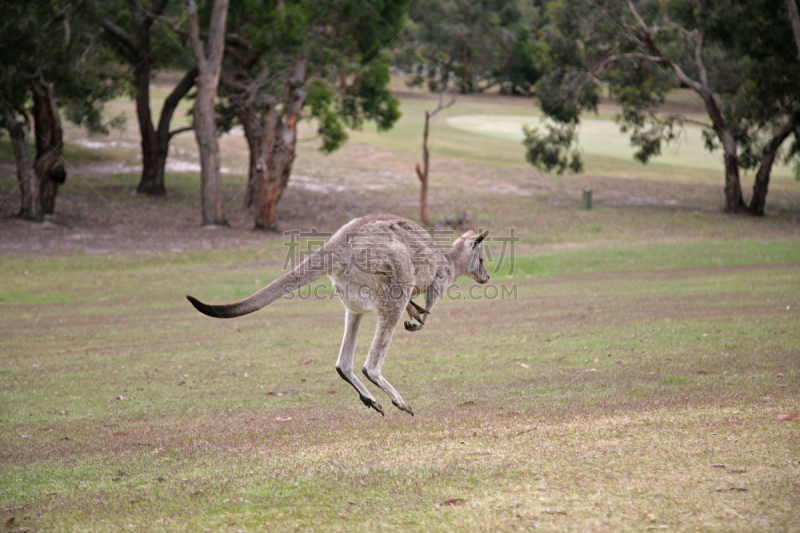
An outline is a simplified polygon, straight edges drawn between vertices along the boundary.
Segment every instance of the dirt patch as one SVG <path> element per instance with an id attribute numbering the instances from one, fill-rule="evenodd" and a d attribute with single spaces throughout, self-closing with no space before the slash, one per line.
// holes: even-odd
<path id="1" fill-rule="evenodd" d="M 20 202 L 15 166 L 10 161 L 0 162 L 0 253 L 38 253 L 67 252 L 155 254 L 188 250 L 245 247 L 284 238 L 283 231 L 316 228 L 321 231 L 334 231 L 351 219 L 371 213 L 386 212 L 417 219 L 419 212 L 419 184 L 414 169 L 421 155 L 409 151 L 408 123 L 392 145 L 368 132 L 353 132 L 349 143 L 330 156 L 322 156 L 312 143 L 300 143 L 291 181 L 278 206 L 279 229 L 275 232 L 254 231 L 253 213 L 243 205 L 247 156 L 246 144 L 239 130 L 222 137 L 224 202 L 230 227 L 200 228 L 200 204 L 196 147 L 191 134 L 178 135 L 172 142 L 168 167 L 166 198 L 132 197 L 139 176 L 138 130 L 133 123 L 108 138 L 90 139 L 79 129 L 69 126 L 64 135 L 72 151 L 68 180 L 58 194 L 55 214 L 39 225 L 15 219 Z M 496 232 L 512 227 L 538 243 L 650 241 L 662 237 L 673 240 L 696 239 L 729 231 L 729 236 L 783 236 L 800 234 L 800 215 L 798 191 L 772 187 L 768 207 L 772 214 L 759 226 L 716 229 L 711 227 L 744 226 L 721 218 L 722 182 L 677 183 L 591 176 L 548 176 L 525 166 L 498 167 L 437 153 L 432 158 L 429 211 L 435 218 L 472 212 L 475 227 L 490 227 Z M 475 95 L 462 97 L 463 106 L 512 112 L 523 104 L 519 98 L 495 95 Z M 705 212 L 709 219 L 701 235 L 693 220 L 683 223 L 673 214 Z M 580 209 L 583 188 L 592 187 L 595 211 L 587 212 Z M 435 101 L 436 96 L 423 91 L 405 90 L 403 99 Z M 445 130 L 440 132 L 443 146 L 452 141 Z M 596 237 L 584 235 L 586 228 L 604 233 Z M 677 110 L 687 111 L 692 104 L 675 104 Z"/>
<path id="2" fill-rule="evenodd" d="M 171 191 L 165 198 L 123 198 L 131 192 L 131 186 L 113 185 L 114 176 L 107 176 L 108 186 L 81 194 L 64 187 L 57 200 L 56 214 L 46 217 L 45 223 L 37 224 L 18 219 L 13 215 L 18 208 L 19 196 L 16 188 L 6 192 L 0 205 L 0 252 L 68 252 L 149 254 L 200 249 L 220 249 L 256 245 L 261 242 L 284 238 L 283 231 L 267 232 L 255 230 L 251 213 L 242 205 L 241 186 L 225 186 L 226 210 L 229 227 L 201 227 L 199 223 L 199 208 L 195 203 L 199 199 Z M 318 227 L 322 231 L 337 227 L 351 218 L 351 214 L 370 210 L 370 200 L 357 203 L 347 200 L 348 187 L 322 184 L 301 177 L 285 192 L 281 205 L 281 229 Z M 88 175 L 102 176 L 111 168 L 102 163 Z M 380 189 L 372 184 L 365 192 L 372 193 Z M 373 209 L 378 212 L 382 209 L 376 205 Z"/>
<path id="3" fill-rule="evenodd" d="M 335 169 L 349 158 L 358 156 L 361 167 L 346 175 L 332 172 L 333 178 L 319 175 L 317 168 L 310 174 L 296 174 L 284 194 L 279 207 L 279 231 L 267 232 L 254 230 L 252 214 L 243 204 L 243 182 L 224 184 L 225 207 L 230 227 L 200 227 L 198 194 L 171 188 L 165 198 L 133 197 L 134 180 L 129 175 L 120 180 L 118 172 L 128 172 L 132 169 L 115 162 L 81 166 L 81 174 L 69 178 L 82 186 L 64 186 L 59 194 L 55 215 L 48 216 L 43 224 L 28 223 L 13 216 L 19 208 L 19 195 L 10 165 L 0 166 L 0 252 L 69 252 L 150 254 L 200 249 L 242 247 L 282 238 L 285 230 L 317 228 L 321 231 L 333 231 L 353 218 L 376 212 L 390 212 L 416 219 L 418 208 L 417 185 L 407 171 L 414 166 L 408 157 L 387 149 L 352 145 L 330 159 Z M 667 184 L 608 178 L 568 178 L 555 180 L 532 171 L 505 172 L 498 169 L 442 158 L 434 167 L 439 183 L 454 184 L 445 190 L 438 186 L 431 195 L 430 207 L 433 212 L 451 215 L 467 210 L 474 212 L 476 226 L 518 227 L 535 224 L 539 235 L 542 228 L 564 225 L 559 220 L 578 207 L 578 198 L 588 182 L 594 187 L 594 204 L 599 207 L 670 207 L 687 210 L 717 210 L 714 200 L 716 188 L 708 186 Z M 526 222 L 524 213 L 496 211 L 507 198 L 514 203 L 527 196 L 533 205 L 540 203 L 570 210 L 562 214 L 540 209 Z M 462 176 L 479 176 L 478 180 L 464 181 Z"/>

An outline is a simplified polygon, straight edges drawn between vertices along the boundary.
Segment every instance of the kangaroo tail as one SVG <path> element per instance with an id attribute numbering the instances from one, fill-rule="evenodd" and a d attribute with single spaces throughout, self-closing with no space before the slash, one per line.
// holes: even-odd
<path id="1" fill-rule="evenodd" d="M 187 294 L 187 298 L 198 311 L 210 317 L 227 319 L 242 316 L 257 311 L 281 297 L 292 292 L 326 274 L 324 262 L 325 257 L 321 248 L 308 256 L 302 263 L 292 270 L 286 273 L 249 297 L 235 303 L 218 305 L 210 305 L 204 303 Z"/>

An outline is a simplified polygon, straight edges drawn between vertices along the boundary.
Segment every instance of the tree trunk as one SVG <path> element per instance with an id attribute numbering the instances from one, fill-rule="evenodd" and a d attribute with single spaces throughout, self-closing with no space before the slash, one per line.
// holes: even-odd
<path id="1" fill-rule="evenodd" d="M 713 95 L 705 86 L 701 90 L 695 89 L 703 99 L 715 132 L 723 147 L 725 171 L 725 185 L 724 189 L 725 199 L 725 211 L 729 213 L 740 213 L 746 209 L 742 193 L 736 140 L 726 126 L 724 118 Z"/>
<path id="2" fill-rule="evenodd" d="M 214 112 L 214 103 L 220 78 L 224 47 L 225 31 L 228 6 L 228 0 L 214 0 L 211 15 L 208 42 L 208 58 L 204 51 L 200 36 L 197 8 L 194 0 L 184 0 L 187 10 L 192 48 L 198 66 L 197 87 L 197 94 L 194 107 L 194 129 L 200 154 L 201 166 L 201 181 L 202 225 L 227 225 L 222 205 L 221 174 L 221 162 L 216 133 L 216 126 Z"/>
<path id="3" fill-rule="evenodd" d="M 432 111 L 425 111 L 425 116 L 422 147 L 423 149 L 423 164 L 421 168 L 419 164 L 416 165 L 416 171 L 421 183 L 420 202 L 420 219 L 425 225 L 429 227 L 434 225 L 429 218 L 427 202 L 429 178 L 429 166 L 430 154 L 428 144 L 430 123 L 430 119 L 442 110 L 454 105 L 455 101 L 455 94 L 448 103 L 444 103 L 444 91 L 439 96 L 439 101 L 437 107 Z"/>
<path id="4" fill-rule="evenodd" d="M 277 205 L 288 183 L 296 153 L 297 127 L 301 117 L 301 111 L 306 99 L 306 93 L 298 88 L 305 78 L 305 59 L 297 63 L 295 75 L 287 83 L 287 91 L 281 116 L 277 117 L 274 111 L 274 103 L 270 103 L 272 111 L 264 114 L 263 122 L 265 131 L 263 156 L 256 158 L 255 194 L 255 228 L 266 230 L 275 230 L 277 222 Z"/>
<path id="5" fill-rule="evenodd" d="M 264 162 L 260 161 L 261 154 L 265 151 L 259 147 L 263 144 L 262 138 L 263 133 L 257 134 L 253 133 L 248 135 L 246 127 L 245 129 L 245 136 L 248 143 L 249 152 L 248 181 L 245 193 L 245 207 L 249 208 L 253 205 L 255 194 L 255 185 L 259 182 L 258 171 L 259 168 L 264 168 Z"/>
<path id="6" fill-rule="evenodd" d="M 159 177 L 156 170 L 157 148 L 156 133 L 153 125 L 150 107 L 150 100 L 149 87 L 151 74 L 149 54 L 144 54 L 137 58 L 138 62 L 134 63 L 133 74 L 134 85 L 136 89 L 136 110 L 141 140 L 142 170 L 140 181 L 136 189 L 137 193 L 153 196 L 162 196 L 166 193 L 163 181 L 163 174 Z M 149 43 L 149 31 L 140 25 L 139 30 L 139 45 L 143 42 Z"/>
<path id="7" fill-rule="evenodd" d="M 245 206 L 250 208 L 253 204 L 256 193 L 256 184 L 265 179 L 260 176 L 260 172 L 266 172 L 266 154 L 270 152 L 274 143 L 274 124 L 271 128 L 267 123 L 275 121 L 274 99 L 266 98 L 259 110 L 252 106 L 236 105 L 245 99 L 233 94 L 233 90 L 229 89 L 237 117 L 242 124 L 249 151 L 248 182 L 245 197 Z M 271 133 L 271 143 L 267 138 L 267 132 Z"/>
<path id="8" fill-rule="evenodd" d="M 261 121 L 254 124 L 249 120 L 249 127 L 245 126 L 245 131 L 250 148 L 250 168 L 248 190 L 251 200 L 251 205 L 255 203 L 255 229 L 274 230 L 277 222 L 277 204 L 282 191 L 278 191 L 279 183 L 276 178 L 275 155 L 279 121 L 276 111 L 276 103 L 272 97 L 263 99 L 259 110 Z"/>
<path id="9" fill-rule="evenodd" d="M 141 178 L 136 190 L 138 194 L 157 196 L 165 196 L 164 172 L 169 144 L 172 136 L 169 131 L 170 123 L 177 104 L 188 92 L 194 84 L 197 73 L 196 68 L 188 71 L 165 101 L 160 117 L 158 131 L 154 127 L 150 107 L 149 87 L 151 75 L 151 55 L 150 28 L 156 17 L 162 14 L 167 4 L 167 0 L 156 0 L 150 7 L 149 11 L 144 10 L 137 2 L 128 1 L 136 36 L 131 35 L 107 18 L 102 19 L 100 23 L 104 30 L 104 37 L 126 58 L 133 68 L 133 80 L 136 91 L 136 109 L 141 139 L 142 167 Z"/>
<path id="10" fill-rule="evenodd" d="M 428 146 L 429 128 L 429 124 L 431 113 L 425 110 L 425 116 L 423 136 L 423 164 L 421 169 L 417 164 L 416 170 L 421 183 L 420 202 L 420 220 L 427 226 L 434 226 L 428 217 L 427 202 L 428 181 L 429 171 L 429 151 Z"/>
<path id="11" fill-rule="evenodd" d="M 753 193 L 749 209 L 751 214 L 757 216 L 763 216 L 770 177 L 772 165 L 773 165 L 776 153 L 773 151 L 769 153 L 765 152 L 762 156 L 761 163 L 757 172 L 753 189 Z"/>
<path id="12" fill-rule="evenodd" d="M 725 136 L 728 142 L 723 141 L 725 169 L 725 186 L 724 190 L 726 202 L 725 207 L 725 211 L 729 213 L 741 213 L 746 207 L 743 198 L 740 179 L 738 156 L 736 149 L 736 145 L 729 133 L 725 132 Z"/>
<path id="13" fill-rule="evenodd" d="M 800 122 L 800 107 L 797 107 L 789 116 L 786 123 L 776 131 L 774 135 L 763 149 L 761 161 L 755 180 L 749 211 L 752 215 L 759 216 L 763 216 L 771 173 L 771 170 L 779 148 L 784 141 L 794 130 Z"/>
<path id="14" fill-rule="evenodd" d="M 154 133 L 155 144 L 153 155 L 153 169 L 148 172 L 147 168 L 143 167 L 142 180 L 137 188 L 137 193 L 160 196 L 166 194 L 165 183 L 165 167 L 171 140 L 175 133 L 185 130 L 181 129 L 176 132 L 170 132 L 171 121 L 178 104 L 188 93 L 194 85 L 198 72 L 198 68 L 192 68 L 186 73 L 178 84 L 173 89 L 163 104 L 160 116 L 158 129 Z M 150 181 L 145 182 L 145 174 L 150 177 Z"/>
<path id="15" fill-rule="evenodd" d="M 58 109 L 55 98 L 53 85 L 40 78 L 32 81 L 33 110 L 36 152 L 36 159 L 34 165 L 36 177 L 39 184 L 42 214 L 50 214 L 54 212 L 55 201 L 59 186 L 66 181 L 66 172 L 64 166 L 60 161 L 63 148 L 63 133 Z"/>
<path id="16" fill-rule="evenodd" d="M 43 221 L 39 183 L 27 148 L 27 135 L 29 127 L 26 122 L 16 120 L 13 110 L 6 108 L 5 112 L 17 168 L 17 174 L 20 186 L 21 202 L 20 217 L 25 219 L 39 222 Z"/>
<path id="17" fill-rule="evenodd" d="M 787 10 L 794 39 L 796 47 L 798 51 L 798 58 L 800 58 L 800 15 L 797 7 L 796 0 L 786 0 L 787 6 Z"/>
<path id="18" fill-rule="evenodd" d="M 461 81 L 461 93 L 466 94 L 473 92 L 472 89 L 473 86 L 470 62 L 468 55 L 464 49 L 462 49 L 461 54 L 462 63 L 463 67 L 463 77 Z"/>
<path id="19" fill-rule="evenodd" d="M 200 154 L 201 170 L 201 195 L 202 225 L 228 225 L 222 207 L 221 172 L 221 160 L 216 133 L 216 126 L 214 112 L 214 101 L 216 94 L 216 80 L 202 71 L 197 78 L 198 89 L 194 107 L 195 134 Z"/>

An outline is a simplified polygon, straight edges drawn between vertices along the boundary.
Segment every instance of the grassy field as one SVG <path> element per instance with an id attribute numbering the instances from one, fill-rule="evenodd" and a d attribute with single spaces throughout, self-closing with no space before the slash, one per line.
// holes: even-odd
<path id="1" fill-rule="evenodd" d="M 710 246 L 659 245 L 568 250 L 517 258 L 518 274 L 494 283 L 507 287 L 507 298 L 494 298 L 491 288 L 467 298 L 466 289 L 439 304 L 427 329 L 413 335 L 399 328 L 383 371 L 416 410 L 413 418 L 391 407 L 385 418 L 365 408 L 333 369 L 344 315 L 340 304 L 331 298 L 282 300 L 260 313 L 232 321 L 216 321 L 198 315 L 182 298 L 186 292 L 217 301 L 245 296 L 280 272 L 264 266 L 264 251 L 205 251 L 168 259 L 123 256 L 3 257 L 0 314 L 3 394 L 0 495 L 4 519 L 40 531 L 374 531 L 619 530 L 788 531 L 800 528 L 796 510 L 800 497 L 800 429 L 796 421 L 778 421 L 776 416 L 800 412 L 800 239 L 720 242 Z M 363 325 L 358 360 L 363 360 L 375 318 Z"/>
<path id="2" fill-rule="evenodd" d="M 779 171 L 773 181 L 765 218 L 732 217 L 722 213 L 722 173 L 701 150 L 646 167 L 631 163 L 619 141 L 604 155 L 602 140 L 616 131 L 608 105 L 591 122 L 599 141 L 587 149 L 587 175 L 544 176 L 527 167 L 513 127 L 538 115 L 528 100 L 480 94 L 461 99 L 434 122 L 430 204 L 435 217 L 472 210 L 476 227 L 488 227 L 494 237 L 519 236 L 512 263 L 497 239 L 489 242 L 491 285 L 471 292 L 466 279 L 437 306 L 426 328 L 414 334 L 398 327 L 383 372 L 414 409 L 414 418 L 398 410 L 372 386 L 387 416 L 368 410 L 334 369 L 343 327 L 343 308 L 322 279 L 313 298 L 307 292 L 244 318 L 220 322 L 200 315 L 184 299 L 186 293 L 217 303 L 245 297 L 280 275 L 286 249 L 282 235 L 251 232 L 252 216 L 240 205 L 247 156 L 242 137 L 235 134 L 221 138 L 230 229 L 200 230 L 195 143 L 190 133 L 176 137 L 166 199 L 135 198 L 137 154 L 135 122 L 107 138 L 93 139 L 69 128 L 65 154 L 71 175 L 59 195 L 56 217 L 37 227 L 9 217 L 18 209 L 15 176 L 8 165 L 0 165 L 0 514 L 5 531 L 625 531 L 800 531 L 800 420 L 778 420 L 800 409 L 800 184 Z M 351 218 L 378 210 L 416 218 L 418 185 L 412 169 L 419 158 L 423 110 L 435 107 L 435 96 L 403 91 L 403 118 L 392 132 L 356 131 L 345 148 L 326 158 L 304 141 L 279 213 L 284 228 L 333 230 Z M 362 326 L 355 364 L 365 359 L 376 320 L 368 315 Z M 595 209 L 579 209 L 581 190 L 594 189 Z M 132 116 L 130 101 L 118 100 L 109 111 Z M 11 161 L 7 139 L 0 139 L 0 163 Z M 476 133 L 475 124 L 509 131 Z"/>

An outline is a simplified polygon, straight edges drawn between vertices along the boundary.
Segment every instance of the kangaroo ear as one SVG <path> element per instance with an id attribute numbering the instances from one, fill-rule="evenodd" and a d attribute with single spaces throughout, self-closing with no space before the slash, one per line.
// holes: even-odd
<path id="1" fill-rule="evenodd" d="M 468 230 L 468 231 L 461 235 L 457 240 L 458 241 L 465 242 L 463 243 L 471 242 L 471 239 L 473 239 L 475 234 L 473 230 Z M 455 241 L 453 244 L 455 245 Z"/>
<path id="2" fill-rule="evenodd" d="M 472 247 L 473 249 L 479 244 L 488 236 L 489 232 L 487 229 L 475 237 L 473 237 L 472 243 Z"/>

